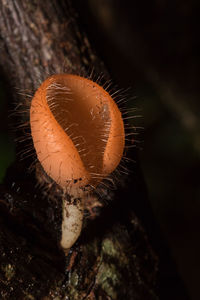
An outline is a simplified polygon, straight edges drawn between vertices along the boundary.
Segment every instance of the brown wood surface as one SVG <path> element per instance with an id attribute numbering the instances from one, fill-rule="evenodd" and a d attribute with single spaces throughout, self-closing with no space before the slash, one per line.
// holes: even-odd
<path id="1" fill-rule="evenodd" d="M 146 300 L 157 299 L 156 292 L 156 279 L 158 264 L 158 259 L 151 247 L 146 234 L 140 222 L 133 212 L 133 204 L 145 197 L 145 187 L 140 175 L 137 176 L 138 165 L 134 163 L 135 174 L 123 178 L 116 191 L 104 189 L 100 191 L 102 203 L 106 204 L 95 219 L 86 218 L 83 233 L 66 257 L 59 246 L 61 219 L 61 203 L 62 193 L 53 185 L 50 190 L 37 186 L 37 180 L 43 181 L 41 171 L 33 162 L 31 174 L 29 168 L 32 158 L 20 162 L 17 155 L 16 161 L 8 170 L 4 185 L 0 185 L 0 299 L 7 299 L 115 299 L 139 299 Z M 97 74 L 104 73 L 109 80 L 109 75 L 102 62 L 96 55 L 79 23 L 78 17 L 68 1 L 56 1 L 0 0 L 0 73 L 8 89 L 8 100 L 11 107 L 13 102 L 20 104 L 20 108 L 27 107 L 30 99 L 20 94 L 32 94 L 42 80 L 50 74 L 64 72 L 88 75 L 92 66 Z M 28 121 L 28 114 L 26 110 L 20 118 Z M 19 121 L 16 115 L 11 121 Z M 24 146 L 17 146 L 18 151 Z M 35 173 L 39 174 L 35 180 Z"/>

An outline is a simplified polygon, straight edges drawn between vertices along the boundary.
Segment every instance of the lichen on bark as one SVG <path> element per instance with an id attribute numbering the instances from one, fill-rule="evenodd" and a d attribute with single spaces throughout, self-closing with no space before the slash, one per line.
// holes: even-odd
<path id="1" fill-rule="evenodd" d="M 66 256 L 59 246 L 61 222 L 62 193 L 52 182 L 47 180 L 40 166 L 31 159 L 20 162 L 17 156 L 16 161 L 7 172 L 4 182 L 0 187 L 0 294 L 2 299 L 67 299 L 72 300 L 79 299 L 156 299 L 155 285 L 157 269 L 157 258 L 139 221 L 133 212 L 132 201 L 139 201 L 144 185 L 143 180 L 123 177 L 124 181 L 115 192 L 104 191 L 104 205 L 99 216 L 93 220 L 86 220 L 83 232 L 79 239 Z M 0 63 L 1 73 L 8 89 L 8 104 L 13 108 L 13 100 L 22 107 L 29 104 L 28 100 L 16 93 L 16 87 L 23 93 L 31 93 L 39 86 L 38 82 L 53 73 L 63 71 L 80 74 L 82 72 L 88 73 L 89 67 L 93 66 L 98 75 L 103 72 L 108 79 L 108 73 L 103 63 L 97 56 L 91 46 L 80 24 L 77 14 L 73 9 L 70 1 L 21 1 L 17 0 L 13 1 L 1 0 L 0 5 L 0 39 L 1 59 Z M 28 119 L 26 112 L 21 118 L 23 122 Z M 27 172 L 31 162 L 33 173 Z M 17 150 L 21 150 L 24 146 L 23 142 L 21 146 L 17 145 Z M 137 163 L 130 167 L 137 168 Z M 43 188 L 38 188 L 38 181 Z M 17 116 L 14 121 L 19 121 Z M 140 184 L 136 187 L 138 180 Z"/>

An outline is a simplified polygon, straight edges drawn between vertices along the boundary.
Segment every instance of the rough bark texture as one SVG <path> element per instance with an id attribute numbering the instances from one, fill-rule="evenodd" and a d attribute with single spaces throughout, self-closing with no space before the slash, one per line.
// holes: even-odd
<path id="1" fill-rule="evenodd" d="M 0 292 L 1 299 L 140 299 L 157 299 L 155 288 L 158 260 L 139 221 L 133 212 L 134 203 L 140 200 L 144 195 L 144 185 L 137 170 L 138 166 L 134 164 L 136 172 L 134 176 L 125 178 L 119 185 L 117 191 L 107 191 L 105 188 L 101 194 L 104 203 L 113 198 L 101 211 L 98 218 L 86 220 L 84 229 L 80 239 L 66 257 L 59 246 L 61 219 L 61 195 L 54 185 L 51 189 L 51 194 L 36 185 L 35 172 L 29 173 L 28 168 L 31 161 L 20 162 L 16 161 L 7 173 L 4 185 L 0 186 Z M 1 73 L 7 85 L 10 89 L 10 104 L 13 100 L 23 107 L 29 103 L 16 92 L 16 87 L 23 93 L 31 93 L 38 87 L 39 81 L 45 79 L 49 74 L 64 72 L 79 74 L 83 73 L 87 74 L 92 65 L 99 75 L 102 71 L 108 79 L 108 74 L 103 64 L 94 53 L 84 33 L 79 26 L 76 14 L 67 1 L 56 1 L 0 0 L 0 29 Z M 29 117 L 26 111 L 22 116 L 24 121 Z M 32 169 L 35 171 L 35 162 Z"/>

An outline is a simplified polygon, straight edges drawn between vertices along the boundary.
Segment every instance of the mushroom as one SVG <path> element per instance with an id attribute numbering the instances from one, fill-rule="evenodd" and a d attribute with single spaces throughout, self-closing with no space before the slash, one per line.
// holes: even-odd
<path id="1" fill-rule="evenodd" d="M 37 90 L 31 102 L 30 115 L 31 134 L 38 159 L 46 173 L 62 188 L 64 192 L 70 195 L 71 201 L 63 200 L 63 210 L 62 231 L 61 246 L 65 249 L 69 249 L 75 242 L 79 236 L 81 231 L 83 219 L 84 198 L 88 196 L 88 187 L 94 188 L 117 167 L 123 155 L 125 140 L 124 126 L 121 113 L 112 97 L 101 86 L 89 79 L 75 75 L 67 74 L 56 74 L 46 79 Z"/>

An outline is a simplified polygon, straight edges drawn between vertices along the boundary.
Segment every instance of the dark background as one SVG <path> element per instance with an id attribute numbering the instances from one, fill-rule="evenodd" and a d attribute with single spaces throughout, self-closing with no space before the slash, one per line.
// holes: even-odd
<path id="1" fill-rule="evenodd" d="M 103 59 L 113 77 L 113 81 L 123 88 L 131 87 L 129 105 L 138 108 L 143 116 L 142 120 L 134 119 L 134 124 L 138 126 L 144 123 L 144 135 L 137 138 L 140 142 L 136 145 L 141 148 L 140 157 L 143 171 L 148 188 L 149 198 L 156 218 L 160 225 L 180 275 L 192 300 L 200 299 L 199 283 L 200 263 L 200 242 L 199 238 L 200 222 L 200 186 L 199 182 L 200 170 L 200 128 L 199 113 L 200 109 L 199 96 L 199 74 L 200 70 L 199 53 L 199 33 L 198 28 L 200 7 L 197 1 L 172 1 L 162 0 L 152 1 L 86 0 L 74 1 L 86 30 L 98 53 Z M 9 113 L 6 104 L 7 92 L 1 79 L 0 89 L 0 179 L 3 178 L 6 168 L 14 159 L 14 144 L 8 133 Z M 131 100 L 131 96 L 137 96 L 136 100 Z"/>

